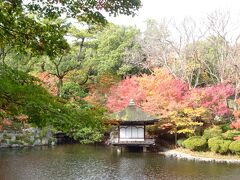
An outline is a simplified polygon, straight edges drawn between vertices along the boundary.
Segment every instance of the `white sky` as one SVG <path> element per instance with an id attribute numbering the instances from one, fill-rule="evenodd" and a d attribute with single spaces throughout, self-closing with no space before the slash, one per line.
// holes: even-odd
<path id="1" fill-rule="evenodd" d="M 145 20 L 150 18 L 159 21 L 164 18 L 170 19 L 175 21 L 176 23 L 180 23 L 186 16 L 191 17 L 197 21 L 199 21 L 205 17 L 209 14 L 216 10 L 219 10 L 224 12 L 229 11 L 231 15 L 235 20 L 240 18 L 240 0 L 142 0 L 142 7 L 137 13 L 138 15 L 133 18 L 132 17 L 124 16 L 112 17 L 106 18 L 110 21 L 116 24 L 123 25 L 135 25 L 139 28 L 143 30 L 145 26 L 144 25 Z"/>

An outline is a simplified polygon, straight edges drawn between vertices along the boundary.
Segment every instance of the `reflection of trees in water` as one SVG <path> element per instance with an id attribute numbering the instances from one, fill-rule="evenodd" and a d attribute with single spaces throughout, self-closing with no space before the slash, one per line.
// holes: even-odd
<path id="1" fill-rule="evenodd" d="M 197 179 L 238 179 L 239 169 L 238 165 L 230 165 L 214 163 L 206 163 L 183 160 L 179 160 L 172 158 L 166 158 L 158 154 L 148 153 L 138 153 L 125 151 L 118 155 L 115 149 L 103 146 L 76 145 L 67 145 L 51 147 L 42 147 L 18 149 L 1 149 L 0 156 L 0 175 L 1 179 L 22 179 L 26 180 L 31 179 L 82 179 L 86 180 L 91 179 L 102 179 L 106 180 L 123 179 L 172 179 Z"/>

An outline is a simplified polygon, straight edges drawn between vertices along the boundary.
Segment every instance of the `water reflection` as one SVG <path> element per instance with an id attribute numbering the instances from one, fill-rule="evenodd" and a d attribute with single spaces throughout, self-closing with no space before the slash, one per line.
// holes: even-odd
<path id="1" fill-rule="evenodd" d="M 154 153 L 137 153 L 125 152 L 119 155 L 116 151 L 107 147 L 76 145 L 62 145 L 64 146 L 48 147 L 25 148 L 21 149 L 4 149 L 0 150 L 0 179 L 7 180 L 23 180 L 38 179 L 42 180 L 49 179 L 57 180 L 66 179 L 81 179 L 85 180 L 92 179 L 116 180 L 121 179 L 131 180 L 148 179 L 175 179 L 179 180 L 194 179 L 198 180 L 203 179 L 227 179 L 236 180 L 240 179 L 239 172 L 240 168 L 238 165 L 220 164 L 187 161 L 185 160 L 178 160 L 170 158 L 166 158 Z"/>

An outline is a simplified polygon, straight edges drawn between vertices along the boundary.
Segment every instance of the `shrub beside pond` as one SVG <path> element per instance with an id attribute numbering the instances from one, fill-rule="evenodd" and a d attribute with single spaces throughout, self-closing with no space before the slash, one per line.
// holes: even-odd
<path id="1" fill-rule="evenodd" d="M 230 145 L 232 141 L 228 140 L 225 140 L 219 137 L 212 137 L 214 138 L 210 138 L 208 141 L 208 146 L 210 150 L 211 151 L 217 153 L 225 154 L 226 153 L 229 151 L 229 145 Z"/>
<path id="2" fill-rule="evenodd" d="M 209 139 L 215 137 L 220 137 L 222 134 L 222 130 L 219 126 L 215 126 L 211 128 L 209 128 L 204 130 L 203 137 L 207 139 Z"/>
<path id="3" fill-rule="evenodd" d="M 212 137 L 214 138 L 210 138 L 208 141 L 208 146 L 211 152 L 215 152 L 215 153 L 219 151 L 220 147 L 221 142 L 222 144 L 222 139 L 221 139 L 218 137 Z"/>
<path id="4" fill-rule="evenodd" d="M 203 151 L 205 150 L 207 146 L 207 142 L 205 138 L 200 136 L 195 136 L 191 137 L 186 140 L 182 143 L 183 147 L 184 147 L 191 150 L 198 151 Z"/>
<path id="5" fill-rule="evenodd" d="M 229 146 L 229 148 L 231 152 L 236 154 L 239 155 L 240 155 L 240 140 L 236 140 L 238 141 L 233 141 Z"/>
<path id="6" fill-rule="evenodd" d="M 229 145 L 233 142 L 229 140 L 224 140 L 223 140 L 221 145 L 220 143 L 220 146 L 219 153 L 224 154 L 228 152 L 229 150 Z"/>
<path id="7" fill-rule="evenodd" d="M 194 136 L 187 139 L 185 141 L 179 140 L 178 145 L 191 150 L 196 151 L 204 151 L 208 149 L 210 151 L 216 153 L 224 154 L 231 153 L 235 154 L 240 155 L 240 140 L 238 140 L 238 137 L 240 137 L 240 131 L 238 130 L 228 130 L 225 132 L 221 131 L 223 130 L 218 126 L 214 126 L 214 127 L 206 129 L 203 134 L 203 136 Z"/>

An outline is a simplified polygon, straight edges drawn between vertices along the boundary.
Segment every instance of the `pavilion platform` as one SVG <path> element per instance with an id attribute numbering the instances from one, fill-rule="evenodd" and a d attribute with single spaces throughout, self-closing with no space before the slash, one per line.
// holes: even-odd
<path id="1" fill-rule="evenodd" d="M 118 141 L 117 137 L 116 139 L 113 139 L 110 143 L 110 144 L 114 145 L 118 145 L 133 146 L 146 146 L 155 145 L 155 139 L 145 139 L 142 141 Z"/>

